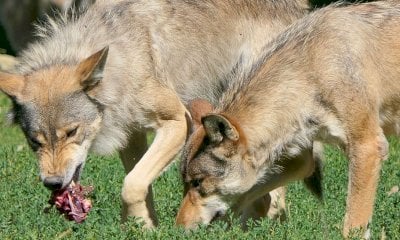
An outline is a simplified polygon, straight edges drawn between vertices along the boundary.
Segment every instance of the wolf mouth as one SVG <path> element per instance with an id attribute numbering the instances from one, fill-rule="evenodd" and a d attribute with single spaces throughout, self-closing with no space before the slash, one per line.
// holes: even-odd
<path id="1" fill-rule="evenodd" d="M 80 164 L 76 167 L 75 171 L 71 180 L 68 184 L 67 186 L 71 185 L 72 181 L 76 183 L 79 183 L 81 172 L 83 164 L 82 163 Z"/>

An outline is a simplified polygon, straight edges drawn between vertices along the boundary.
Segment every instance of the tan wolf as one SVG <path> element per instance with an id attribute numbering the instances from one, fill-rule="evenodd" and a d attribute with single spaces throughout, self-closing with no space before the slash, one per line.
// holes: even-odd
<path id="1" fill-rule="evenodd" d="M 258 59 L 249 64 L 242 58 L 227 79 L 231 84 L 213 110 L 210 103 L 198 100 L 197 115 L 203 116 L 198 120 L 200 125 L 190 138 L 184 149 L 182 172 L 185 181 L 191 185 L 184 199 L 176 221 L 190 228 L 199 223 L 208 223 L 216 216 L 223 214 L 230 207 L 235 211 L 240 211 L 248 203 L 267 192 L 292 180 L 301 179 L 308 175 L 313 162 L 307 161 L 302 156 L 311 154 L 310 147 L 314 141 L 337 144 L 344 149 L 349 159 L 349 178 L 347 204 L 343 232 L 344 236 L 349 236 L 350 230 L 362 228 L 367 238 L 369 234 L 368 224 L 371 219 L 381 163 L 388 155 L 388 143 L 384 135 L 400 133 L 400 43 L 400 4 L 394 0 L 346 6 L 341 4 L 318 10 L 295 23 L 268 45 Z"/>
<path id="2" fill-rule="evenodd" d="M 211 216 L 209 211 L 199 211 L 201 207 L 195 207 L 196 199 L 191 197 L 194 191 L 189 191 L 189 189 L 200 186 L 202 179 L 191 175 L 207 173 L 212 172 L 211 176 L 218 175 L 222 175 L 225 170 L 223 166 L 216 164 L 217 159 L 210 159 L 199 156 L 199 160 L 192 162 L 197 154 L 201 152 L 203 141 L 207 141 L 202 123 L 202 118 L 213 112 L 213 107 L 209 102 L 202 99 L 195 99 L 189 105 L 189 109 L 192 119 L 192 134 L 184 149 L 182 157 L 181 172 L 183 176 L 185 189 L 184 193 L 190 195 L 185 200 L 177 217 L 177 225 L 183 225 L 187 228 L 195 228 L 198 223 L 206 224 L 215 219 L 224 219 L 223 216 L 226 210 L 211 211 Z M 250 218 L 255 219 L 259 219 L 267 216 L 272 219 L 285 220 L 286 216 L 285 209 L 285 196 L 286 192 L 284 187 L 279 187 L 268 194 L 268 192 L 262 197 L 247 199 L 241 203 L 241 206 L 234 208 L 236 214 L 240 213 L 242 227 L 247 230 L 247 220 Z M 312 150 L 301 155 L 290 161 L 290 168 L 302 167 L 302 171 L 290 172 L 289 178 L 296 180 L 304 179 L 305 186 L 320 200 L 322 200 L 322 159 L 323 147 L 321 143 L 317 141 L 313 143 Z M 190 161 L 190 165 L 191 173 L 187 169 Z M 190 176 L 186 176 L 189 172 Z M 197 202 L 201 205 L 201 201 Z"/>
<path id="3" fill-rule="evenodd" d="M 185 106 L 190 99 L 202 97 L 214 103 L 224 88 L 224 84 L 218 80 L 227 75 L 241 56 L 248 58 L 259 55 L 263 46 L 291 23 L 308 13 L 308 6 L 303 1 L 283 0 L 279 1 L 211 0 L 192 1 L 180 0 L 145 0 L 139 1 L 123 0 L 113 1 L 99 0 L 78 17 L 73 14 L 71 19 L 48 20 L 48 24 L 39 29 L 40 40 L 21 53 L 16 71 L 12 73 L 0 72 L 0 89 L 12 98 L 14 107 L 14 119 L 21 127 L 29 143 L 38 156 L 41 180 L 49 189 L 60 189 L 79 179 L 88 151 L 92 149 L 100 153 L 108 153 L 119 150 L 127 175 L 124 181 L 122 191 L 123 209 L 122 220 L 129 216 L 135 216 L 143 219 L 147 227 L 153 227 L 157 222 L 153 206 L 151 184 L 171 162 L 183 145 L 188 134 L 188 113 Z M 147 130 L 154 130 L 156 134 L 152 145 L 147 148 L 146 135 Z"/>

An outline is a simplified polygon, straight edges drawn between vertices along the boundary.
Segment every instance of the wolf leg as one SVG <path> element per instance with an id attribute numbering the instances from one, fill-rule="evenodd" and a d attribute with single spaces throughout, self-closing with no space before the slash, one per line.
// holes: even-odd
<path id="1" fill-rule="evenodd" d="M 152 218 L 153 212 L 149 208 L 149 202 L 145 201 L 151 197 L 149 190 L 152 183 L 172 161 L 182 147 L 185 141 L 188 127 L 186 117 L 186 110 L 180 102 L 173 102 L 174 106 L 166 106 L 166 100 L 163 104 L 159 104 L 164 110 L 155 111 L 155 114 L 161 114 L 153 121 L 157 123 L 155 139 L 141 159 L 127 175 L 124 180 L 122 192 L 122 198 L 125 205 L 125 216 L 133 216 L 141 218 L 145 223 L 144 227 L 149 228 L 154 227 L 155 223 Z M 174 112 L 164 112 L 172 109 Z M 171 103 L 173 98 L 168 98 Z"/>
<path id="2" fill-rule="evenodd" d="M 381 130 L 377 126 L 378 130 L 370 129 L 364 130 L 365 136 L 360 135 L 354 140 L 350 138 L 348 153 L 349 155 L 349 177 L 347 203 L 343 232 L 345 237 L 349 237 L 349 234 L 352 235 L 351 230 L 356 230 L 359 228 L 365 232 L 364 238 L 369 238 L 369 232 L 367 226 L 372 216 L 375 197 L 380 171 L 381 165 L 381 161 L 385 159 L 388 153 L 388 143 Z"/>
<path id="3" fill-rule="evenodd" d="M 286 220 L 286 204 L 285 200 L 286 192 L 286 187 L 283 186 L 276 189 L 275 189 L 269 193 L 271 200 L 271 202 L 268 210 L 267 215 L 270 219 L 278 220 L 282 222 Z"/>
<path id="4" fill-rule="evenodd" d="M 277 219 L 282 222 L 286 219 L 286 207 L 285 202 L 286 188 L 282 186 L 257 199 L 249 206 L 243 210 L 242 221 L 242 225 L 246 228 L 246 221 L 250 218 L 256 220 L 267 216 L 271 219 Z M 306 151 L 299 157 L 304 164 L 299 168 L 300 170 L 304 167 L 310 170 L 302 170 L 305 174 L 304 182 L 306 186 L 319 200 L 323 201 L 322 177 L 323 145 L 322 143 L 315 141 L 313 144 L 312 155 L 310 151 Z"/>
<path id="5" fill-rule="evenodd" d="M 323 154 L 324 148 L 322 143 L 317 141 L 314 141 L 313 146 L 313 152 L 312 156 L 314 164 L 314 170 L 312 174 L 304 179 L 304 183 L 307 188 L 321 201 L 323 201 L 323 190 L 322 181 L 323 177 L 322 173 L 323 159 Z"/>
<path id="6" fill-rule="evenodd" d="M 147 140 L 147 135 L 145 131 L 136 131 L 132 132 L 128 144 L 124 149 L 120 151 L 120 157 L 122 161 L 126 174 L 127 174 L 133 169 L 136 164 L 142 157 L 148 149 Z M 149 211 L 150 217 L 155 226 L 158 222 L 154 207 L 154 202 L 153 197 L 152 188 L 153 187 L 149 186 L 147 195 L 146 200 L 146 204 Z M 128 208 L 127 204 L 123 200 L 122 213 L 122 217 L 121 219 L 123 222 L 127 220 L 128 212 Z"/>
<path id="7" fill-rule="evenodd" d="M 303 154 L 302 157 L 304 162 L 310 164 L 305 164 L 303 165 L 308 166 L 309 170 L 314 172 L 305 178 L 304 182 L 306 186 L 319 200 L 323 201 L 322 175 L 322 170 L 323 152 L 324 148 L 322 143 L 315 141 L 313 144 L 312 154 Z M 282 222 L 282 221 L 286 220 L 286 202 L 285 204 L 286 188 L 284 187 L 280 187 L 270 192 L 270 196 L 271 202 L 267 214 L 270 219 L 277 219 Z"/>
<path id="8" fill-rule="evenodd" d="M 258 198 L 249 206 L 244 209 L 241 218 L 242 225 L 246 230 L 246 224 L 248 219 L 258 220 L 262 218 L 266 217 L 271 204 L 271 198 L 270 193 L 268 193 L 263 196 L 259 198 Z"/>
<path id="9" fill-rule="evenodd" d="M 278 220 L 281 222 L 286 219 L 286 212 L 285 197 L 286 191 L 285 187 L 280 187 L 275 189 L 261 197 L 256 199 L 252 204 L 244 209 L 241 217 L 241 221 L 243 229 L 247 229 L 247 222 L 249 219 L 258 220 L 267 217 L 274 220 Z"/>

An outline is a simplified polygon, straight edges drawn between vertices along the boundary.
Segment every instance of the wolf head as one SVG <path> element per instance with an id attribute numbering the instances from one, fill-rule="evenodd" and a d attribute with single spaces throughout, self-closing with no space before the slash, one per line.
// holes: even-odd
<path id="1" fill-rule="evenodd" d="M 201 223 L 207 224 L 218 216 L 223 215 L 230 206 L 234 205 L 241 194 L 249 190 L 256 182 L 256 170 L 248 158 L 246 138 L 243 132 L 233 118 L 225 115 L 212 113 L 212 106 L 208 103 L 202 100 L 197 100 L 192 103 L 190 109 L 194 123 L 194 130 L 183 151 L 181 172 L 185 183 L 185 196 L 181 207 L 177 217 L 177 224 L 183 225 L 188 228 L 192 228 Z"/>
<path id="2" fill-rule="evenodd" d="M 53 190 L 64 188 L 73 180 L 78 180 L 92 141 L 95 137 L 102 121 L 102 107 L 93 96 L 101 83 L 109 48 L 105 48 L 85 59 L 76 65 L 66 65 L 52 66 L 33 72 L 28 75 L 19 75 L 0 72 L 0 90 L 7 94 L 12 100 L 14 105 L 13 114 L 15 122 L 19 124 L 26 137 L 29 144 L 38 157 L 41 178 L 45 186 Z"/>

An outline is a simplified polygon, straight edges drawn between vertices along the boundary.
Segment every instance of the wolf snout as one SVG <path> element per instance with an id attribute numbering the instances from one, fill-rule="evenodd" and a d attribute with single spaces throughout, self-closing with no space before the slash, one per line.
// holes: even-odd
<path id="1" fill-rule="evenodd" d="M 44 178 L 43 182 L 44 186 L 53 191 L 54 190 L 58 190 L 62 188 L 63 182 L 63 178 L 59 176 L 50 176 L 52 177 L 48 177 Z"/>

